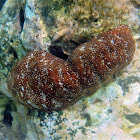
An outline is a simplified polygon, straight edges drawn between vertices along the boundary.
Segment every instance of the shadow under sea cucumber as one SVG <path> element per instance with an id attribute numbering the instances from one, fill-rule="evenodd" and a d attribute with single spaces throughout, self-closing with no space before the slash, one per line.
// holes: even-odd
<path id="1" fill-rule="evenodd" d="M 88 42 L 83 44 L 78 47 L 72 52 L 67 60 L 64 60 L 44 51 L 33 51 L 28 54 L 14 66 L 9 74 L 7 82 L 8 88 L 11 94 L 20 102 L 29 107 L 39 110 L 43 111 L 47 111 L 60 110 L 69 106 L 73 104 L 84 96 L 87 96 L 86 90 L 91 91 L 92 94 L 102 85 L 109 82 L 114 73 L 121 69 L 125 67 L 132 61 L 135 49 L 135 43 L 132 37 L 131 29 L 125 25 L 119 25 L 113 29 L 103 33 L 92 39 Z"/>

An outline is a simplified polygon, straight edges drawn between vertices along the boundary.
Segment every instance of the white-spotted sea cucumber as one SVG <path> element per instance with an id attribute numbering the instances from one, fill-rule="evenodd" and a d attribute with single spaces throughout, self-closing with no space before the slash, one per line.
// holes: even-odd
<path id="1" fill-rule="evenodd" d="M 125 25 L 119 25 L 113 29 L 99 35 L 88 42 L 81 45 L 74 50 L 69 57 L 68 60 L 64 60 L 44 51 L 33 51 L 28 54 L 13 67 L 9 75 L 7 82 L 8 87 L 12 95 L 20 102 L 29 107 L 34 108 L 38 110 L 45 111 L 60 110 L 73 104 L 78 100 L 84 96 L 87 96 L 86 92 L 82 92 L 86 90 L 93 90 L 92 94 L 103 84 L 108 82 L 112 77 L 114 73 L 128 65 L 132 60 L 134 54 L 135 48 L 135 43 L 132 37 L 131 29 Z"/>

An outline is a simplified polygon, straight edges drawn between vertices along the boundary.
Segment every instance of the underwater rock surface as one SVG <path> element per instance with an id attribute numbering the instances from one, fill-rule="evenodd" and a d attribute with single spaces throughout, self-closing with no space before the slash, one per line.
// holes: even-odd
<path id="1" fill-rule="evenodd" d="M 102 139 L 100 140 L 109 139 L 120 139 L 135 140 L 140 139 L 140 122 L 139 118 L 140 114 L 140 53 L 139 11 L 139 4 L 138 0 L 131 1 L 127 0 L 114 0 L 110 1 L 102 0 L 82 1 L 38 0 L 28 0 L 24 1 L 18 0 L 6 0 L 0 12 L 0 90 L 0 139 L 5 140 L 9 139 L 20 140 L 26 140 L 67 139 Z M 68 55 L 77 46 L 85 42 L 91 38 L 102 32 L 112 28 L 119 23 L 126 23 L 133 29 L 134 37 L 136 41 L 136 51 L 132 63 L 123 70 L 123 74 L 117 78 L 115 78 L 113 82 L 100 88 L 92 97 L 84 98 L 71 107 L 62 111 L 56 112 L 50 112 L 48 113 L 29 110 L 25 107 L 11 100 L 10 94 L 8 92 L 6 82 L 8 73 L 17 61 L 24 57 L 30 50 L 41 50 L 53 53 L 57 53 L 58 50 L 63 52 L 63 54 Z"/>

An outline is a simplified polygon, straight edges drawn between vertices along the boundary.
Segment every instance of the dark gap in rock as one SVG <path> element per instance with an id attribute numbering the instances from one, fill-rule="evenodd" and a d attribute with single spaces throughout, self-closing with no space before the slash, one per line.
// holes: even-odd
<path id="1" fill-rule="evenodd" d="M 41 121 L 44 121 L 45 119 L 46 112 L 44 112 L 38 111 L 38 117 L 41 118 Z"/>
<path id="2" fill-rule="evenodd" d="M 0 0 L 0 12 L 2 8 L 6 0 Z"/>
<path id="3" fill-rule="evenodd" d="M 124 93 L 123 94 L 124 97 L 126 93 L 129 92 L 129 84 L 137 82 L 139 83 L 140 82 L 140 78 L 135 76 L 129 76 L 131 77 L 127 77 L 126 79 L 120 79 L 118 82 L 118 83 L 122 88 Z"/>
<path id="4" fill-rule="evenodd" d="M 7 127 L 11 127 L 12 125 L 13 118 L 11 114 L 11 112 L 12 110 L 10 105 L 6 105 L 6 108 L 4 112 L 4 117 L 3 122 Z"/>
<path id="5" fill-rule="evenodd" d="M 24 11 L 21 7 L 19 15 L 20 16 L 20 20 L 21 32 L 23 29 L 25 19 L 24 15 Z"/>
<path id="6" fill-rule="evenodd" d="M 94 22 L 98 22 L 98 19 L 94 19 Z"/>
<path id="7" fill-rule="evenodd" d="M 53 45 L 49 47 L 49 50 L 51 54 L 56 56 L 60 58 L 65 60 L 68 59 L 68 55 L 64 54 L 64 53 L 61 47 L 57 45 Z"/>
<path id="8" fill-rule="evenodd" d="M 132 0 L 130 0 L 133 5 L 137 8 L 139 9 L 140 7 L 139 0 L 138 1 L 134 0 L 136 1 Z"/>
<path id="9" fill-rule="evenodd" d="M 135 124 L 139 124 L 140 122 L 140 115 L 137 113 L 133 113 L 135 114 L 131 114 L 125 115 L 125 118 L 129 120 L 131 122 Z"/>
<path id="10" fill-rule="evenodd" d="M 15 59 L 19 58 L 18 57 L 18 56 L 15 50 L 11 47 L 10 47 L 9 51 L 10 55 L 12 53 L 13 54 Z"/>
<path id="11" fill-rule="evenodd" d="M 83 113 L 82 115 L 82 119 L 83 118 L 87 120 L 85 124 L 86 128 L 88 126 L 91 126 L 91 121 L 92 123 L 91 118 L 91 116 L 87 113 Z"/>
<path id="12" fill-rule="evenodd" d="M 113 112 L 112 109 L 108 109 L 108 113 L 112 113 Z"/>
<path id="13" fill-rule="evenodd" d="M 113 79 L 116 79 L 117 75 L 116 77 L 116 74 L 113 74 Z"/>

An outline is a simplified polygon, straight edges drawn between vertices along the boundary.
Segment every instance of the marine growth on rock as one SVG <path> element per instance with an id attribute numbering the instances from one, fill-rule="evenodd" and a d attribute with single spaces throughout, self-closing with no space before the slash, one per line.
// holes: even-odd
<path id="1" fill-rule="evenodd" d="M 71 54 L 67 60 L 64 60 L 44 51 L 33 51 L 28 54 L 14 66 L 9 74 L 9 79 L 8 77 L 7 83 L 10 93 L 20 102 L 29 107 L 39 110 L 43 111 L 47 111 L 60 110 L 73 104 L 77 101 L 84 96 L 88 96 L 92 94 L 102 85 L 109 82 L 113 75 L 126 66 L 131 62 L 134 54 L 135 48 L 135 43 L 132 37 L 131 29 L 125 25 L 119 25 L 113 29 L 99 35 L 88 42 L 81 45 L 74 50 Z"/>

